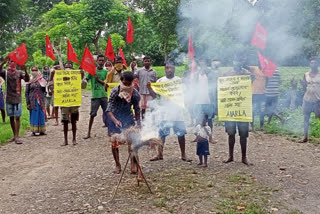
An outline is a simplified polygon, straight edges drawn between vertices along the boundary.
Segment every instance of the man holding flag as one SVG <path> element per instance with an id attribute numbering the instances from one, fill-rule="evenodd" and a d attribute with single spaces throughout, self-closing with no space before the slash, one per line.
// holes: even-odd
<path id="1" fill-rule="evenodd" d="M 28 73 L 24 64 L 27 59 L 27 54 L 25 49 L 20 50 L 19 48 L 13 52 L 8 56 L 4 60 L 0 65 L 0 76 L 5 80 L 6 84 L 6 108 L 7 114 L 10 118 L 10 122 L 13 133 L 14 136 L 12 140 L 17 144 L 23 144 L 19 139 L 20 122 L 20 118 L 22 111 L 21 88 L 21 81 L 22 79 L 28 82 L 30 78 Z M 8 62 L 9 66 L 7 70 L 3 70 L 3 65 Z M 16 66 L 18 62 L 23 71 L 17 70 Z"/>
<path id="2" fill-rule="evenodd" d="M 107 85 L 104 81 L 106 78 L 108 72 L 105 68 L 104 70 L 105 56 L 103 55 L 98 55 L 97 58 L 97 65 L 96 74 L 94 75 L 88 73 L 84 82 L 91 81 L 91 92 L 92 90 L 91 107 L 89 125 L 87 136 L 83 138 L 88 140 L 91 136 L 91 130 L 94 120 L 94 119 L 97 115 L 97 111 L 101 105 L 101 107 L 104 113 L 107 109 L 108 101 L 107 93 L 104 88 L 108 86 Z"/>

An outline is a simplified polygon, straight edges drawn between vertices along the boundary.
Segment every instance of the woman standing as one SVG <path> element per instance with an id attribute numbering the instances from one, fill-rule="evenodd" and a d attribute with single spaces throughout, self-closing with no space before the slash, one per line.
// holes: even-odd
<path id="1" fill-rule="evenodd" d="M 46 82 L 43 78 L 41 73 L 37 67 L 36 66 L 32 66 L 30 70 L 31 70 L 31 80 L 27 83 L 26 87 L 26 91 L 25 93 L 26 97 L 27 107 L 30 112 L 30 131 L 31 129 L 33 135 L 40 134 L 40 135 L 44 135 L 46 130 L 45 119 L 45 90 Z"/>

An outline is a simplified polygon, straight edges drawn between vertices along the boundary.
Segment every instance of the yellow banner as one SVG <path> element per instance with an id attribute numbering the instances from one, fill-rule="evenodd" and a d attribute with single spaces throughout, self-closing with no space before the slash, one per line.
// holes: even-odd
<path id="1" fill-rule="evenodd" d="M 109 87 L 108 88 L 107 90 L 108 98 L 110 97 L 111 90 L 115 87 L 121 84 L 119 83 L 107 83 Z"/>
<path id="2" fill-rule="evenodd" d="M 55 106 L 66 107 L 77 106 L 81 106 L 81 75 L 79 70 L 56 70 L 54 76 L 54 104 Z"/>
<path id="3" fill-rule="evenodd" d="M 183 87 L 181 79 L 177 79 L 179 80 L 172 80 L 163 82 L 151 83 L 151 86 L 155 93 L 167 98 L 174 103 L 184 108 L 184 94 Z"/>
<path id="4" fill-rule="evenodd" d="M 236 76 L 220 77 L 218 80 L 218 117 L 220 121 L 229 121 L 248 122 L 252 122 L 252 99 L 251 78 L 249 75 L 239 75 L 241 76 Z"/>

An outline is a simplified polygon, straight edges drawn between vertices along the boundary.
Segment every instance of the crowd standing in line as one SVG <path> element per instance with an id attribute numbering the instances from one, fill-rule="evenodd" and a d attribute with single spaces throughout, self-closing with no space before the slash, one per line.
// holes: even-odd
<path id="1" fill-rule="evenodd" d="M 89 81 L 91 85 L 91 105 L 88 131 L 84 139 L 91 139 L 91 132 L 94 120 L 100 107 L 103 113 L 103 120 L 108 129 L 108 137 L 135 125 L 140 127 L 148 108 L 152 111 L 155 107 L 161 112 L 158 127 L 158 134 L 164 146 L 159 147 L 157 155 L 149 161 L 163 160 L 165 139 L 169 135 L 171 128 L 178 139 L 182 161 L 192 161 L 187 158 L 185 150 L 186 144 L 185 136 L 187 132 L 184 115 L 184 109 L 163 96 L 160 97 L 157 106 L 155 102 L 157 96 L 150 84 L 182 79 L 175 75 L 175 63 L 171 60 L 165 61 L 165 76 L 159 79 L 156 71 L 151 67 L 152 61 L 150 57 L 143 57 L 143 67 L 138 69 L 136 61 L 132 61 L 128 70 L 123 63 L 123 59 L 119 56 L 115 56 L 115 62 L 107 61 L 104 55 L 98 55 L 96 61 L 97 67 L 95 76 L 88 73 L 85 77 L 84 72 L 80 67 L 82 83 L 82 88 L 86 88 Z M 233 69 L 223 74 L 219 72 L 220 61 L 216 59 L 211 62 L 211 69 L 205 60 L 200 58 L 198 70 L 194 74 L 189 70 L 184 73 L 183 81 L 185 89 L 190 96 L 185 96 L 185 103 L 191 117 L 191 123 L 194 128 L 195 142 L 197 142 L 196 153 L 199 157 L 199 165 L 208 167 L 209 143 L 215 143 L 213 136 L 213 119 L 218 113 L 217 90 L 217 81 L 220 76 L 250 75 L 252 80 L 253 108 L 253 117 L 259 114 L 260 130 L 264 129 L 264 117 L 268 115 L 268 124 L 275 115 L 283 124 L 286 120 L 276 111 L 280 92 L 280 75 L 277 69 L 272 77 L 266 77 L 258 66 L 246 66 L 245 54 L 236 54 L 233 61 Z M 20 118 L 22 110 L 21 89 L 21 79 L 27 83 L 25 92 L 27 108 L 30 114 L 30 130 L 33 135 L 44 135 L 46 131 L 46 120 L 52 118 L 56 119 L 55 125 L 59 125 L 58 116 L 58 107 L 54 105 L 54 75 L 56 70 L 62 69 L 58 64 L 50 70 L 49 66 L 44 66 L 41 72 L 35 65 L 30 68 L 31 79 L 25 66 L 21 66 L 22 70 L 18 70 L 15 62 L 7 56 L 0 65 L 0 109 L 3 122 L 5 122 L 5 104 L 7 114 L 10 118 L 10 122 L 13 134 L 13 140 L 17 145 L 22 143 L 19 138 Z M 300 142 L 307 142 L 310 116 L 313 111 L 320 120 L 320 76 L 318 68 L 320 62 L 315 58 L 311 58 L 310 63 L 311 70 L 305 74 L 302 83 L 305 92 L 303 99 L 304 131 L 304 137 Z M 234 149 L 237 130 L 239 134 L 242 158 L 242 163 L 250 165 L 247 158 L 247 140 L 250 130 L 248 122 L 233 122 L 225 121 L 225 130 L 228 135 L 229 156 L 225 163 L 234 162 Z M 79 106 L 74 107 L 61 107 L 61 120 L 64 132 L 64 142 L 62 146 L 68 145 L 68 122 L 72 127 L 72 139 L 73 145 L 77 145 L 77 122 L 79 118 Z M 112 143 L 111 148 L 115 163 L 115 173 L 120 173 L 121 169 L 119 153 L 119 144 Z M 137 163 L 131 160 L 131 173 L 139 173 Z M 108 94 L 108 88 L 110 83 L 120 83 Z M 66 62 L 63 69 L 74 69 L 72 62 Z M 4 81 L 7 89 L 5 93 L 2 88 Z M 8 62 L 8 69 L 3 68 Z M 255 127 L 252 122 L 251 129 Z M 191 97 L 195 99 L 187 99 Z"/>

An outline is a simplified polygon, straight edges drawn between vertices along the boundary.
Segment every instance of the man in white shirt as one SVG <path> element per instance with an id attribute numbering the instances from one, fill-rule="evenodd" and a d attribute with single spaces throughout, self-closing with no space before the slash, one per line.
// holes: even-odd
<path id="1" fill-rule="evenodd" d="M 162 118 L 159 127 L 159 135 L 161 138 L 164 147 L 165 139 L 170 133 L 170 129 L 172 128 L 174 132 L 178 137 L 178 140 L 181 152 L 181 160 L 189 162 L 192 160 L 187 159 L 185 152 L 185 139 L 186 129 L 185 125 L 184 120 L 183 108 L 172 102 L 165 97 L 161 96 L 159 109 L 158 109 L 161 113 Z M 175 67 L 174 62 L 168 61 L 165 64 L 165 70 L 166 76 L 161 78 L 156 82 L 163 82 L 180 79 L 180 77 L 175 76 Z M 163 147 L 159 147 L 158 151 L 158 155 L 150 160 L 151 161 L 163 160 Z M 152 90 L 150 81 L 147 85 L 151 96 L 156 97 L 156 93 Z"/>

